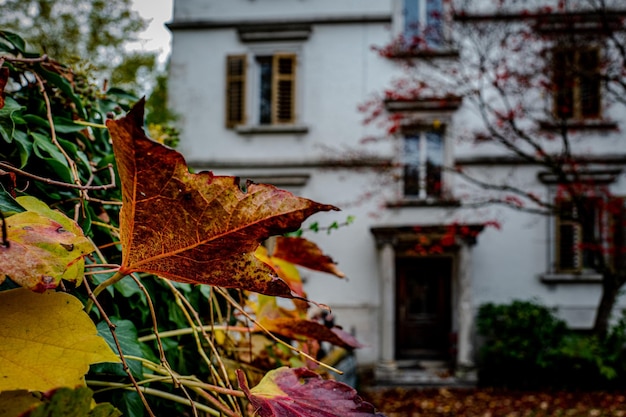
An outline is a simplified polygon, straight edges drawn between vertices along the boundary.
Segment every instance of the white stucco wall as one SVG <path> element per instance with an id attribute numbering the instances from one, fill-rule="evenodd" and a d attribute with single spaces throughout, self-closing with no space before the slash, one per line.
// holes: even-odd
<path id="1" fill-rule="evenodd" d="M 380 287 L 376 247 L 370 229 L 374 227 L 461 223 L 477 223 L 489 220 L 500 221 L 502 229 L 489 228 L 479 235 L 477 245 L 472 248 L 471 294 L 474 310 L 482 303 L 534 298 L 548 305 L 560 308 L 560 314 L 575 326 L 590 325 L 599 295 L 599 284 L 546 284 L 539 279 L 550 268 L 551 224 L 547 218 L 501 207 L 485 207 L 468 209 L 412 207 L 388 208 L 383 203 L 395 199 L 397 187 L 382 181 L 379 171 L 364 169 L 336 169 L 315 166 L 331 158 L 348 158 L 356 150 L 363 150 L 360 140 L 373 133 L 380 133 L 375 126 L 363 126 L 363 114 L 356 109 L 374 93 L 381 92 L 402 69 L 399 63 L 382 58 L 369 48 L 373 45 L 384 45 L 392 39 L 391 22 L 312 23 L 308 40 L 273 43 L 268 46 L 298 51 L 297 78 L 297 104 L 298 124 L 309 128 L 307 133 L 245 134 L 224 127 L 225 59 L 226 55 L 251 53 L 268 45 L 241 42 L 233 22 L 274 21 L 317 21 L 352 17 L 393 16 L 392 0 L 180 0 L 175 2 L 174 23 L 206 21 L 214 25 L 207 28 L 174 29 L 170 76 L 171 106 L 179 114 L 182 133 L 180 149 L 192 166 L 231 175 L 310 175 L 306 184 L 292 188 L 299 195 L 343 208 L 342 212 L 317 214 L 310 221 L 317 221 L 322 225 L 344 221 L 349 214 L 356 217 L 355 223 L 330 233 L 305 234 L 337 261 L 349 279 L 344 280 L 304 270 L 305 287 L 311 299 L 331 306 L 342 325 L 369 346 L 357 353 L 360 364 L 373 364 L 379 357 L 379 325 Z M 462 109 L 454 116 L 446 134 L 449 159 L 502 155 L 502 148 L 491 144 L 457 143 L 454 139 L 478 124 L 476 115 Z M 537 182 L 537 168 L 483 165 L 468 167 L 489 179 L 513 180 L 523 188 L 546 194 L 546 187 Z M 609 155 L 626 149 L 623 135 L 618 132 L 585 132 L 577 146 L 580 152 Z M 450 178 L 458 197 L 476 197 L 461 178 Z M 374 146 L 378 157 L 393 157 L 394 144 Z M 623 174 L 613 186 L 615 194 L 626 195 L 626 178 Z M 623 110 L 610 116 L 615 120 L 623 120 Z"/>

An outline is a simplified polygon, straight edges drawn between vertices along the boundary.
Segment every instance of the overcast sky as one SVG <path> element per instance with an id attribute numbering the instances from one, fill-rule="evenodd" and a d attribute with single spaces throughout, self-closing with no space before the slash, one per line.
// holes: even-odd
<path id="1" fill-rule="evenodd" d="M 173 0 L 133 0 L 133 8 L 139 12 L 142 17 L 149 20 L 149 25 L 145 32 L 140 35 L 141 41 L 131 45 L 130 49 L 136 49 L 159 52 L 160 62 L 165 62 L 170 51 L 171 34 L 165 26 L 165 23 L 171 21 L 172 16 Z"/>

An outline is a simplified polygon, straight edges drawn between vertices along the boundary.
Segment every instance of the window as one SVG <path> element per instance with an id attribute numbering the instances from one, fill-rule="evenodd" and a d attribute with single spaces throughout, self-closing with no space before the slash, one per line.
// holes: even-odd
<path id="1" fill-rule="evenodd" d="M 429 198 L 440 198 L 442 195 L 442 169 L 444 157 L 443 140 L 442 134 L 438 132 L 428 131 L 411 134 L 406 134 L 404 138 L 404 152 L 403 156 L 404 180 L 404 196 L 409 197 L 422 199 Z"/>
<path id="2" fill-rule="evenodd" d="M 558 49 L 553 52 L 554 103 L 554 114 L 561 119 L 582 119 L 599 118 L 601 110 L 600 96 L 599 51 L 595 49 Z"/>
<path id="3" fill-rule="evenodd" d="M 593 269 L 593 253 L 597 248 L 600 227 L 598 214 L 599 202 L 595 199 L 588 198 L 583 204 L 585 213 L 581 213 L 576 205 L 571 200 L 562 200 L 557 202 L 558 215 L 557 220 L 557 269 L 561 272 L 578 272 L 584 269 Z"/>
<path id="4" fill-rule="evenodd" d="M 246 123 L 246 111 L 250 110 L 255 119 L 254 123 L 261 125 L 293 124 L 295 120 L 295 93 L 296 71 L 296 54 L 284 53 L 275 53 L 277 54 L 256 56 L 254 60 L 256 73 L 250 75 L 257 77 L 256 82 L 250 84 L 258 85 L 258 90 L 254 92 L 253 109 L 246 109 L 246 81 L 248 76 L 246 69 L 246 55 L 227 56 L 226 126 L 230 128 Z"/>
<path id="5" fill-rule="evenodd" d="M 556 221 L 556 272 L 569 273 L 596 269 L 599 256 L 609 255 L 607 259 L 612 266 L 617 268 L 625 266 L 626 248 L 626 198 L 611 198 L 607 201 L 599 198 L 585 198 L 580 206 L 568 200 L 557 201 L 558 215 Z M 603 233 L 603 226 L 608 226 L 609 231 Z"/>
<path id="6" fill-rule="evenodd" d="M 404 39 L 413 46 L 434 49 L 441 47 L 442 39 L 442 19 L 443 13 L 442 0 L 403 0 L 403 15 L 404 19 L 403 30 Z"/>

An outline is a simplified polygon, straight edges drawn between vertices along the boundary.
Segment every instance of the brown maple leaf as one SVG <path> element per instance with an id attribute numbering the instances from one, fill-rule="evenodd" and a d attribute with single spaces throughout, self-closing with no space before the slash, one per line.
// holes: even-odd
<path id="1" fill-rule="evenodd" d="M 248 183 L 246 191 L 242 191 L 237 177 L 215 175 L 211 172 L 190 173 L 183 157 L 180 153 L 146 137 L 143 128 L 144 101 L 142 99 L 124 118 L 106 121 L 111 137 L 121 183 L 123 203 L 120 215 L 120 230 L 122 246 L 121 273 L 146 272 L 177 281 L 243 289 L 270 295 L 294 297 L 288 285 L 278 277 L 270 267 L 255 257 L 254 252 L 261 242 L 269 237 L 298 229 L 304 219 L 319 211 L 339 210 L 335 207 L 301 198 L 271 185 Z"/>

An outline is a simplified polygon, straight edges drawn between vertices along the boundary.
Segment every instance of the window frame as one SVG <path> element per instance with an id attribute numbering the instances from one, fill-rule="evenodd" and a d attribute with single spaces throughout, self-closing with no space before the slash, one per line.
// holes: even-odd
<path id="1" fill-rule="evenodd" d="M 599 244 L 602 248 L 592 250 L 602 250 L 609 267 L 617 268 L 619 261 L 622 268 L 626 263 L 624 256 L 626 249 L 626 197 L 620 196 L 612 196 L 608 199 L 601 197 L 591 196 L 584 198 L 590 201 L 594 212 L 590 223 L 585 224 L 585 220 L 580 221 L 580 214 L 572 213 L 571 219 L 563 219 L 563 212 L 559 211 L 554 217 L 554 238 L 552 249 L 554 254 L 552 268 L 556 274 L 584 274 L 597 272 L 593 265 L 585 264 L 585 251 L 590 249 L 585 249 L 585 228 L 592 229 L 594 234 L 593 240 L 600 239 Z M 562 251 L 561 226 L 570 226 L 574 228 L 576 237 L 571 243 L 571 252 L 575 254 L 576 259 L 575 264 L 568 268 L 561 265 L 563 250 Z M 570 202 L 572 199 L 558 198 L 554 200 L 557 207 L 564 202 Z M 619 210 L 615 213 L 610 204 L 619 204 Z M 616 237 L 622 240 L 619 246 L 615 244 Z M 617 221 L 622 225 L 619 230 L 615 227 Z M 572 212 L 576 207 L 572 207 Z M 606 237 L 601 236 L 606 233 Z"/>
<path id="2" fill-rule="evenodd" d="M 238 130 L 245 134 L 248 130 L 261 132 L 272 131 L 291 132 L 293 127 L 298 128 L 299 110 L 301 106 L 301 90 L 299 76 L 302 53 L 300 46 L 286 43 L 277 44 L 251 45 L 244 54 L 227 54 L 225 115 L 226 121 L 226 128 Z M 234 79 L 228 73 L 228 59 L 245 57 L 246 63 L 244 97 L 241 102 L 245 105 L 244 113 L 245 117 L 239 121 L 229 120 L 231 105 L 228 97 L 229 85 Z M 279 66 L 280 59 L 291 58 L 291 74 L 281 73 L 272 69 L 270 92 L 271 112 L 269 123 L 262 123 L 261 118 L 261 99 L 260 90 L 262 85 L 260 64 L 256 60 L 261 57 L 266 57 L 270 58 L 272 68 Z M 287 113 L 287 117 L 281 117 L 281 104 L 285 103 L 285 98 L 280 98 L 286 89 L 279 89 L 281 84 L 290 83 L 287 92 L 288 108 L 282 112 Z M 306 130 L 301 125 L 297 131 Z"/>
<path id="3" fill-rule="evenodd" d="M 444 4 L 444 0 L 396 0 L 396 33 L 402 36 L 405 42 L 410 46 L 415 47 L 412 40 L 416 37 L 424 39 L 424 45 L 419 45 L 419 49 L 425 46 L 427 50 L 443 50 L 445 35 Z M 410 9 L 416 11 L 415 21 L 411 23 L 414 27 L 408 27 L 407 15 Z M 436 13 L 440 14 L 437 20 L 432 15 Z M 414 3 L 415 7 L 411 6 L 406 6 L 408 2 Z M 426 26 L 419 22 L 426 21 Z"/>
<path id="4" fill-rule="evenodd" d="M 445 185 L 446 180 L 443 168 L 446 164 L 447 157 L 445 133 L 444 129 L 426 128 L 415 128 L 413 129 L 405 129 L 401 134 L 400 164 L 401 166 L 401 185 L 400 189 L 403 200 L 414 201 L 443 200 L 446 188 Z M 429 158 L 428 137 L 429 134 L 434 134 L 438 136 L 440 141 L 441 155 L 440 153 L 441 162 L 438 181 L 439 185 L 438 192 L 429 194 L 428 163 Z M 407 177 L 406 172 L 408 168 L 406 146 L 408 137 L 418 138 L 418 148 L 419 160 L 416 166 L 418 171 L 417 194 L 407 194 Z"/>
<path id="5" fill-rule="evenodd" d="M 586 46 L 581 48 L 567 47 L 554 47 L 551 54 L 552 80 L 553 91 L 552 98 L 552 113 L 558 120 L 596 120 L 601 118 L 603 113 L 602 104 L 601 67 L 600 63 L 601 55 L 600 46 Z M 595 68 L 580 68 L 581 55 L 587 53 L 595 55 Z M 594 93 L 588 94 L 593 102 L 591 110 L 584 110 L 586 98 L 584 94 L 585 86 Z M 562 100 L 568 102 L 568 104 L 562 104 Z M 571 91 L 566 87 L 571 84 Z"/>

